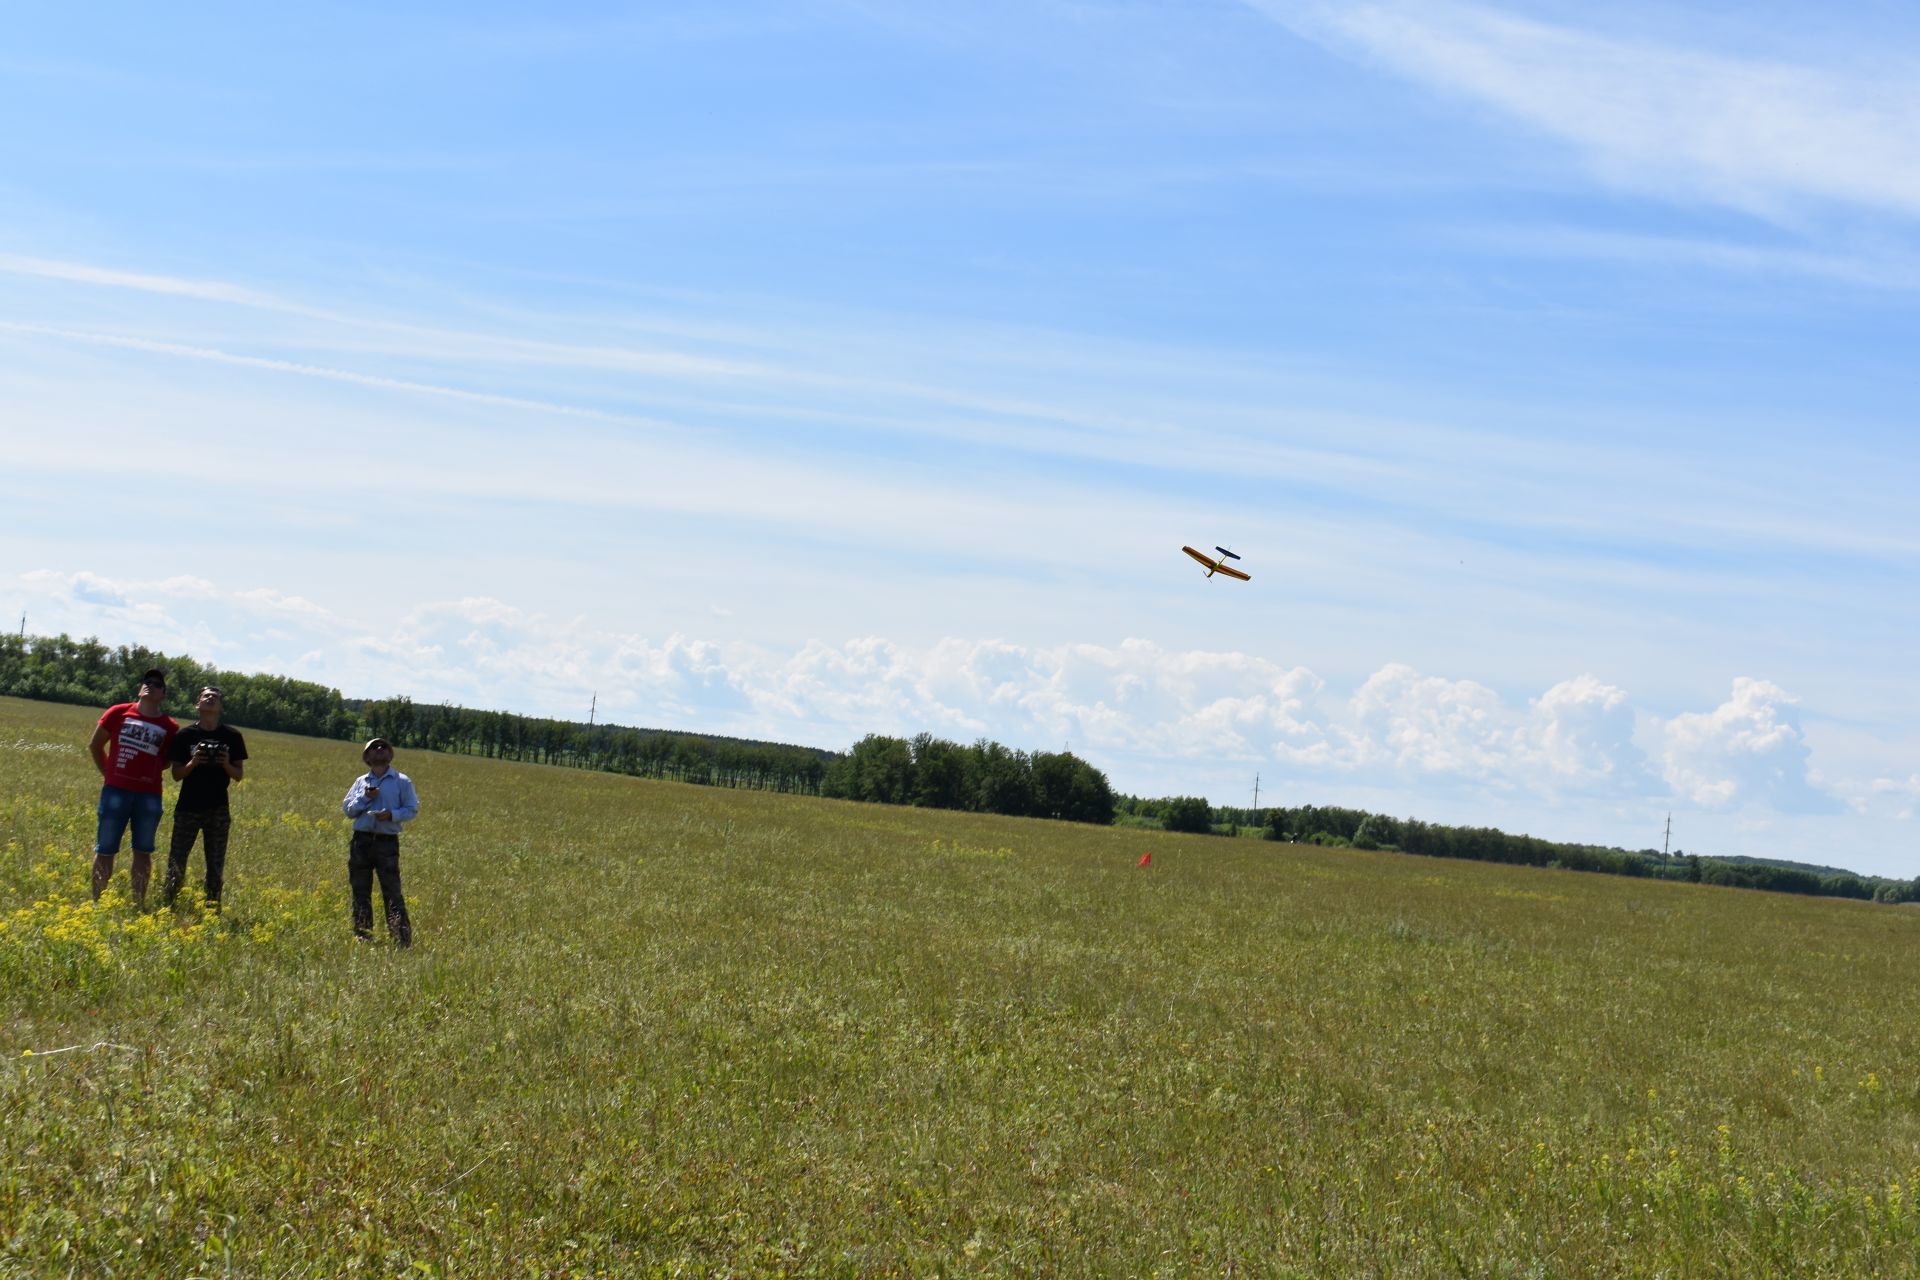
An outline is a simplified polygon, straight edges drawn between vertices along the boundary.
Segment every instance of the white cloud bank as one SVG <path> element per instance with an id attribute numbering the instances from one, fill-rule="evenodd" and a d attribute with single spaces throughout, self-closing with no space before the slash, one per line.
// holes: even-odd
<path id="1" fill-rule="evenodd" d="M 1734 680 L 1731 698 L 1710 712 L 1681 714 L 1657 727 L 1663 776 L 1678 796 L 1701 806 L 1721 807 L 1755 800 L 1783 812 L 1825 812 L 1835 809 L 1833 798 L 1813 786 L 1808 777 L 1809 750 L 1794 709 L 1798 699 L 1769 682 L 1742 677 Z"/>
<path id="2" fill-rule="evenodd" d="M 1223 769 L 1392 793 L 1431 794 L 1436 784 L 1541 802 L 1659 803 L 1712 812 L 1782 815 L 1835 811 L 1833 792 L 1815 782 L 1794 696 L 1768 681 L 1739 677 L 1718 707 L 1663 717 L 1632 705 L 1628 693 L 1589 674 L 1572 675 L 1518 706 L 1487 685 L 1388 663 L 1350 691 L 1335 690 L 1312 671 L 1247 653 L 1169 649 L 1148 640 L 1034 646 L 960 637 L 912 647 L 878 637 L 812 642 L 788 651 L 674 635 L 659 639 L 598 629 L 581 619 L 555 619 L 482 597 L 417 604 L 386 627 L 370 627 L 306 599 L 268 590 L 223 588 L 200 578 L 116 582 L 91 573 L 32 572 L 18 576 L 37 633 L 58 630 L 144 644 L 242 670 L 270 670 L 331 684 L 354 696 L 408 696 L 580 719 L 596 694 L 602 720 L 843 747 L 867 732 L 992 738 L 1024 748 L 1070 747 L 1109 768 L 1125 790 L 1177 790 L 1158 781 Z M 1879 780 L 1841 788 L 1911 807 L 1916 785 Z"/>

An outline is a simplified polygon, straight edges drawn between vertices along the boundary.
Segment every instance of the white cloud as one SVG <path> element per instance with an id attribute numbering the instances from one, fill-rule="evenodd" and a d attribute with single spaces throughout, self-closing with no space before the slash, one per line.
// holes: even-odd
<path id="1" fill-rule="evenodd" d="M 114 608 L 127 608 L 129 600 L 114 584 L 96 575 L 85 572 L 71 575 L 69 588 L 74 598 L 85 603 Z"/>
<path id="2" fill-rule="evenodd" d="M 1523 709 L 1511 706 L 1493 689 L 1473 681 L 1425 674 L 1396 662 L 1372 674 L 1354 694 L 1318 762 L 1357 773 L 1412 778 L 1448 778 L 1500 790 L 1524 789 L 1545 797 L 1645 794 L 1655 782 L 1633 740 L 1634 715 L 1625 692 L 1587 673 L 1556 683 Z"/>
<path id="3" fill-rule="evenodd" d="M 269 588 L 258 588 L 235 593 L 234 598 L 264 613 L 271 614 L 277 613 L 286 615 L 291 619 L 321 622 L 331 622 L 332 614 L 322 606 L 301 596 L 291 595 Z"/>
<path id="4" fill-rule="evenodd" d="M 1766 61 L 1604 36 L 1469 4 L 1391 2 L 1343 6 L 1248 0 L 1254 7 L 1301 29 L 1327 33 L 1409 78 L 1471 98 L 1577 148 L 1609 179 L 1666 195 L 1704 199 L 1762 212 L 1809 199 L 1911 215 L 1920 213 L 1920 93 L 1912 76 Z"/>
<path id="5" fill-rule="evenodd" d="M 719 644 L 673 635 L 660 642 L 591 628 L 581 619 L 556 619 L 483 596 L 419 605 L 396 619 L 389 633 L 357 635 L 349 660 L 332 679 L 380 682 L 380 691 L 472 705 L 584 720 L 596 698 L 603 721 L 626 711 L 625 722 L 661 727 L 725 729 L 715 721 L 738 716 L 745 704 L 734 683 L 749 661 L 744 650 L 729 657 Z"/>
<path id="6" fill-rule="evenodd" d="M 247 664 L 250 652 L 257 653 L 256 667 L 269 667 L 273 658 L 290 666 L 301 665 L 300 660 L 318 637 L 336 641 L 350 632 L 350 623 L 314 602 L 269 589 L 229 590 L 201 577 L 178 576 L 152 581 L 109 578 L 95 573 L 36 570 L 18 575 L 28 627 L 33 634 L 99 635 L 109 643 L 138 643 L 169 652 L 188 652 L 201 661 L 230 666 Z M 275 636 L 286 642 L 258 649 L 259 640 Z"/>
<path id="7" fill-rule="evenodd" d="M 1356 764 L 1387 764 L 1398 770 L 1449 774 L 1485 780 L 1498 779 L 1519 745 L 1520 729 L 1517 718 L 1493 690 L 1469 680 L 1450 680 L 1423 674 L 1404 664 L 1394 663 L 1373 674 L 1354 695 L 1350 705 L 1357 732 L 1353 745 Z"/>
<path id="8" fill-rule="evenodd" d="M 1895 805 L 1895 816 L 1903 821 L 1913 819 L 1920 810 L 1920 772 L 1916 772 L 1905 779 L 1889 778 L 1877 778 L 1870 783 L 1868 789 L 1873 798 L 1891 802 Z M 1856 807 L 1865 810 L 1866 804 L 1864 798 L 1856 803 Z"/>
<path id="9" fill-rule="evenodd" d="M 1655 726 L 1663 775 L 1677 796 L 1692 803 L 1713 808 L 1758 805 L 1790 812 L 1818 812 L 1835 807 L 1832 797 L 1813 786 L 1808 773 L 1809 750 L 1795 708 L 1798 700 L 1775 684 L 1759 679 L 1736 677 L 1729 699 L 1711 712 L 1682 714 Z"/>
<path id="10" fill-rule="evenodd" d="M 1644 759 L 1633 741 L 1635 719 L 1625 691 L 1605 683 L 1588 673 L 1555 685 L 1532 703 L 1526 740 L 1532 757 L 1552 780 L 1568 785 L 1598 789 L 1641 789 L 1646 781 Z"/>

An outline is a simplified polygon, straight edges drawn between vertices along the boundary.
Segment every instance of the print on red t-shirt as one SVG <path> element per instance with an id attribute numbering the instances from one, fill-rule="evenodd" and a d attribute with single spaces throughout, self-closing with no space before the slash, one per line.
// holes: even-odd
<path id="1" fill-rule="evenodd" d="M 178 723 L 165 715 L 150 719 L 140 714 L 135 703 L 112 705 L 102 716 L 98 724 L 109 728 L 105 781 L 109 785 L 137 792 L 161 794 L 167 748 L 178 729 Z"/>

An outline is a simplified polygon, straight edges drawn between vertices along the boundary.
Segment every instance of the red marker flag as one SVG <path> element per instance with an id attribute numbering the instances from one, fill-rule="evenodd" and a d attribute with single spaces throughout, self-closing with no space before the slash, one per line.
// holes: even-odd
<path id="1" fill-rule="evenodd" d="M 1143 854 L 1136 864 L 1136 867 L 1144 868 L 1151 865 L 1151 853 L 1149 852 Z"/>

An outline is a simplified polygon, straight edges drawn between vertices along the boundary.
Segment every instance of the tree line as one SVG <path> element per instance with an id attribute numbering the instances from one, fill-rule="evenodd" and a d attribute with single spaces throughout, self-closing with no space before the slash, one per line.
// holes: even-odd
<path id="1" fill-rule="evenodd" d="M 1920 902 L 1920 878 L 1909 881 L 1754 858 L 1724 858 L 1553 841 L 1487 827 L 1457 827 L 1336 806 L 1305 805 L 1257 810 L 1210 806 L 1203 797 L 1177 796 L 1152 799 L 1123 795 L 1116 799 L 1117 820 L 1129 825 L 1152 826 L 1172 832 L 1234 834 L 1254 827 L 1270 840 L 1693 882 L 1740 888 L 1893 903 Z"/>
<path id="2" fill-rule="evenodd" d="M 869 734 L 828 767 L 822 795 L 871 802 L 1054 819 L 1109 825 L 1114 819 L 1114 797 L 1104 772 L 1068 752 L 1024 752 L 984 739 L 967 746 L 924 733 L 909 739 Z"/>
<path id="3" fill-rule="evenodd" d="M 544 718 L 396 698 L 347 703 L 358 714 L 362 725 L 400 746 L 714 786 L 818 795 L 833 751 L 719 736 Z"/>
<path id="4" fill-rule="evenodd" d="M 239 725 L 325 738 L 351 739 L 361 723 L 337 690 L 313 683 L 276 676 L 217 671 L 186 656 L 173 656 L 141 646 L 108 647 L 96 639 L 74 640 L 63 634 L 56 637 L 0 635 L 0 694 L 32 699 L 102 707 L 132 699 L 146 669 L 159 667 L 168 673 L 169 707 L 175 713 L 191 716 L 199 688 L 211 683 L 221 689 L 226 718 Z"/>
<path id="5" fill-rule="evenodd" d="M 1267 839 L 1400 852 L 1417 855 L 1558 868 L 1627 876 L 1668 879 L 1779 892 L 1893 902 L 1920 901 L 1920 880 L 1896 880 L 1747 859 L 1726 859 L 1676 853 L 1669 857 L 1654 849 L 1631 851 L 1615 847 L 1552 841 L 1488 827 L 1452 826 L 1334 806 L 1300 806 L 1269 809 L 1265 822 Z"/>

